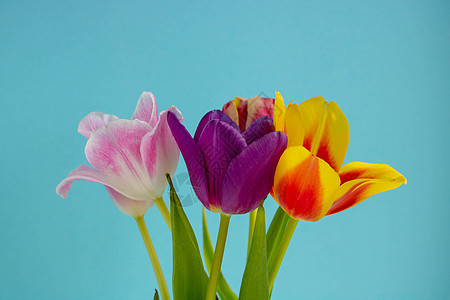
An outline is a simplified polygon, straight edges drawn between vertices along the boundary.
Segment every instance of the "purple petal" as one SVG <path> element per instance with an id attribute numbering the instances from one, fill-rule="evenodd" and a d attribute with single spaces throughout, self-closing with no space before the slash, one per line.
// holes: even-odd
<path id="1" fill-rule="evenodd" d="M 206 167 L 209 192 L 209 204 L 219 210 L 221 201 L 220 197 L 222 182 L 227 170 L 229 164 L 231 160 L 247 146 L 245 141 L 241 134 L 240 130 L 227 123 L 214 119 L 207 123 L 203 130 L 198 142 L 198 145 L 203 155 Z"/>
<path id="2" fill-rule="evenodd" d="M 287 136 L 282 132 L 276 131 L 267 134 L 251 144 L 232 160 L 223 181 L 222 188 L 222 199 L 221 208 L 224 213 L 233 214 L 241 214 L 249 212 L 255 209 L 263 198 L 267 196 L 271 189 L 273 184 L 275 170 L 278 162 L 287 145 Z"/>
<path id="3" fill-rule="evenodd" d="M 271 118 L 267 116 L 262 116 L 251 123 L 251 124 L 246 130 L 243 134 L 243 136 L 248 144 L 250 144 L 265 135 L 275 130 L 272 118 Z"/>
<path id="4" fill-rule="evenodd" d="M 180 122 L 175 114 L 169 112 L 167 115 L 167 121 L 168 123 L 174 138 L 184 158 L 189 174 L 192 186 L 198 198 L 206 208 L 209 208 L 208 193 L 208 189 L 204 159 L 198 146 L 187 130 Z"/>
<path id="5" fill-rule="evenodd" d="M 155 127 L 158 121 L 158 113 L 156 100 L 154 96 L 151 92 L 143 92 L 140 97 L 132 117 L 132 120 L 136 119 L 140 120 L 149 124 L 153 127 Z"/>
<path id="6" fill-rule="evenodd" d="M 223 112 L 219 110 L 213 110 L 205 114 L 205 115 L 201 120 L 198 125 L 194 136 L 194 139 L 197 143 L 207 123 L 211 120 L 218 120 L 227 123 L 231 125 L 237 129 L 239 129 L 239 128 L 235 122 L 231 120 L 231 119 L 228 115 Z"/>

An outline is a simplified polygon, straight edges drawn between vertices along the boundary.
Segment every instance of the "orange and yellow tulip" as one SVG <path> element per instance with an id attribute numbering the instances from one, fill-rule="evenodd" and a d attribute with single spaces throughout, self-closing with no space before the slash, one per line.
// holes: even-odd
<path id="1" fill-rule="evenodd" d="M 349 139 L 348 121 L 336 103 L 332 101 L 328 103 L 321 97 L 315 97 L 298 104 L 289 103 L 286 108 L 281 94 L 276 92 L 274 115 L 275 129 L 285 132 L 288 138 L 288 147 L 281 157 L 276 170 L 272 195 L 279 205 L 294 219 L 309 221 L 317 221 L 326 216 L 342 211 L 360 203 L 371 196 L 381 192 L 397 188 L 406 181 L 405 177 L 389 166 L 384 164 L 373 164 L 358 162 L 349 163 L 341 167 L 348 147 Z"/>

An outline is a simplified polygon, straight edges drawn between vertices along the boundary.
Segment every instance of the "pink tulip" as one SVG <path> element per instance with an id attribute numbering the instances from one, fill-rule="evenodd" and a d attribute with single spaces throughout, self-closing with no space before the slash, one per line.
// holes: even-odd
<path id="1" fill-rule="evenodd" d="M 68 175 L 56 188 L 57 194 L 65 198 L 69 191 L 74 180 L 84 180 L 98 182 L 104 184 L 115 205 L 124 213 L 135 218 L 143 216 L 156 200 L 162 201 L 161 197 L 167 185 L 165 174 L 168 173 L 173 176 L 177 167 L 180 152 L 167 123 L 167 115 L 169 111 L 173 113 L 181 120 L 182 116 L 178 109 L 174 106 L 158 114 L 155 96 L 149 92 L 144 92 L 140 97 L 131 120 L 121 119 L 115 116 L 96 112 L 91 113 L 81 120 L 78 131 L 88 139 L 85 149 L 86 158 L 93 167 L 82 165 L 72 171 Z"/>

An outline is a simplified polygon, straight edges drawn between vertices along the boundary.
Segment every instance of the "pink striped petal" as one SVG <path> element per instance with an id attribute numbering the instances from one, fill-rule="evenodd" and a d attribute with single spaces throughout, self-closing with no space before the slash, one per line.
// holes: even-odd
<path id="1" fill-rule="evenodd" d="M 144 137 L 141 145 L 140 152 L 142 155 L 144 165 L 153 185 L 155 196 L 160 197 L 163 193 L 168 184 L 165 174 L 168 173 L 173 177 L 177 167 L 179 159 L 180 151 L 168 125 L 167 118 L 168 111 L 174 114 L 180 122 L 182 118 L 181 112 L 176 107 L 172 106 L 171 108 L 161 112 L 159 120 L 154 129 Z"/>
<path id="2" fill-rule="evenodd" d="M 109 123 L 92 133 L 91 137 L 87 142 L 85 150 L 86 156 L 91 165 L 104 175 L 112 187 L 129 198 L 136 200 L 146 200 L 153 199 L 157 196 L 155 192 L 145 169 L 141 155 L 140 148 L 143 137 L 152 130 L 150 125 L 140 120 L 125 120 L 121 119 Z"/>
<path id="3" fill-rule="evenodd" d="M 271 98 L 264 98 L 258 96 L 247 99 L 247 113 L 246 128 L 249 128 L 252 122 L 253 122 L 262 116 L 267 116 L 273 119 L 274 109 L 274 103 L 275 99 Z"/>
<path id="4" fill-rule="evenodd" d="M 125 214 L 134 218 L 143 216 L 149 208 L 153 206 L 154 202 L 150 200 L 146 201 L 133 200 L 123 195 L 112 188 L 105 185 L 107 191 L 116 207 Z"/>
<path id="5" fill-rule="evenodd" d="M 92 112 L 81 120 L 78 127 L 78 132 L 84 136 L 89 139 L 91 135 L 91 133 L 95 131 L 99 128 L 107 124 L 112 121 L 114 121 L 120 119 L 116 116 L 111 114 L 106 114 L 99 112 Z"/>
<path id="6" fill-rule="evenodd" d="M 81 165 L 76 169 L 70 172 L 66 178 L 61 181 L 58 185 L 56 189 L 56 193 L 63 198 L 66 198 L 68 194 L 72 184 L 76 180 L 80 180 L 91 181 L 101 183 L 105 185 L 109 185 L 109 183 L 105 177 L 97 170 L 89 166 L 85 165 Z"/>
<path id="7" fill-rule="evenodd" d="M 151 92 L 143 92 L 140 97 L 132 117 L 132 120 L 137 119 L 149 123 L 152 128 L 155 127 L 158 121 L 158 112 L 157 107 L 156 100 L 154 96 Z"/>

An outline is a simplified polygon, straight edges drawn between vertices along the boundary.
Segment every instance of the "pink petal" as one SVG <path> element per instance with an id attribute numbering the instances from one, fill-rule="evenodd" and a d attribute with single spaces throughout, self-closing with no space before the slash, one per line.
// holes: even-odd
<path id="1" fill-rule="evenodd" d="M 158 121 L 158 112 L 157 107 L 156 100 L 154 96 L 151 92 L 143 92 L 140 97 L 132 117 L 132 120 L 137 119 L 149 123 L 152 128 L 155 127 Z"/>
<path id="2" fill-rule="evenodd" d="M 97 170 L 89 166 L 85 165 L 81 165 L 76 169 L 70 172 L 66 178 L 62 180 L 60 184 L 57 186 L 56 190 L 57 194 L 63 198 L 66 198 L 69 191 L 74 180 L 81 180 L 97 182 L 101 183 L 105 185 L 109 185 L 109 183 L 105 177 Z"/>
<path id="3" fill-rule="evenodd" d="M 152 185 L 145 169 L 141 155 L 140 148 L 143 137 L 152 130 L 150 125 L 140 120 L 125 120 L 121 119 L 109 123 L 92 133 L 91 137 L 87 142 L 85 150 L 86 156 L 91 165 L 103 174 L 110 184 L 114 189 L 132 199 L 137 200 L 147 200 L 152 199 L 156 196 Z"/>
<path id="4" fill-rule="evenodd" d="M 81 120 L 78 127 L 78 132 L 87 138 L 90 138 L 92 132 L 112 121 L 118 120 L 119 118 L 117 116 L 109 114 L 105 114 L 100 112 L 92 112 Z"/>
<path id="5" fill-rule="evenodd" d="M 168 183 L 165 174 L 168 173 L 173 177 L 177 167 L 179 159 L 180 151 L 168 125 L 167 118 L 168 111 L 172 113 L 181 121 L 182 120 L 182 116 L 180 112 L 176 107 L 173 106 L 169 109 L 161 112 L 159 121 L 154 129 L 144 137 L 142 143 L 140 151 L 142 155 L 143 162 L 153 185 L 155 193 L 158 197 L 162 195 Z"/>
<path id="6" fill-rule="evenodd" d="M 112 188 L 107 186 L 105 186 L 113 202 L 117 207 L 121 211 L 125 214 L 134 218 L 143 216 L 149 208 L 153 206 L 154 202 L 150 200 L 146 201 L 133 200 L 123 195 Z"/>

